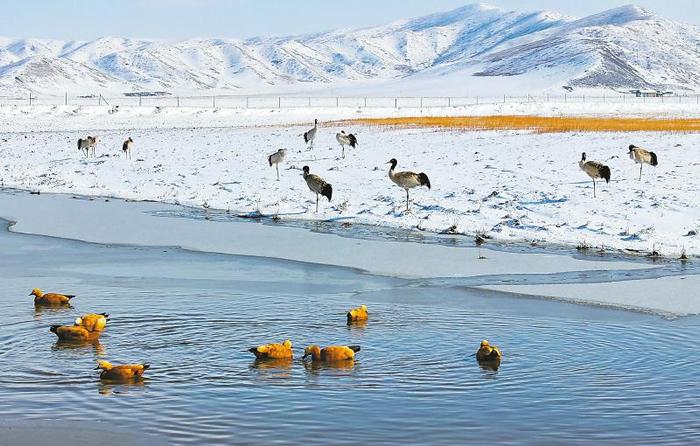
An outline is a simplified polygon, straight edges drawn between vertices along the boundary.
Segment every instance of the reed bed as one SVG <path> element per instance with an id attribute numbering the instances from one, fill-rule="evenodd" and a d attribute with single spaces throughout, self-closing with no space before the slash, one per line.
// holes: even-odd
<path id="1" fill-rule="evenodd" d="M 635 132 L 639 131 L 662 132 L 700 132 L 700 119 L 675 119 L 621 118 L 591 117 L 553 117 L 531 116 L 484 116 L 470 117 L 414 117 L 392 118 L 371 118 L 348 121 L 347 123 L 383 126 L 410 127 L 429 127 L 474 130 L 529 130 L 539 133 L 580 132 Z"/>

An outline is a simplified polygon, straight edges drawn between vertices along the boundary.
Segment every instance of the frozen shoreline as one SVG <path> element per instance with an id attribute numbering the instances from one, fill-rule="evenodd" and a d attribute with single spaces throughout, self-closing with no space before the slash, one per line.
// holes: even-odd
<path id="1" fill-rule="evenodd" d="M 643 277 L 657 277 L 656 269 L 663 266 L 644 262 L 610 261 L 593 258 L 578 259 L 568 255 L 533 253 L 518 253 L 410 242 L 352 238 L 298 228 L 237 221 L 220 221 L 175 217 L 168 214 L 175 206 L 156 203 L 125 202 L 114 199 L 78 199 L 52 194 L 32 195 L 22 192 L 0 192 L 0 217 L 15 222 L 10 231 L 104 244 L 163 246 L 179 246 L 193 251 L 264 257 L 358 269 L 372 274 L 396 277 L 438 285 L 444 278 L 445 286 L 454 286 L 488 277 L 493 284 L 476 287 L 576 303 L 646 312 L 672 317 L 700 314 L 700 303 L 694 297 L 689 284 L 698 280 L 692 269 L 650 279 Z M 539 285 L 512 285 L 528 277 L 539 277 Z M 577 283 L 575 277 L 600 277 L 601 282 Z M 667 297 L 667 289 L 684 291 Z M 50 218 L 36 218 L 37 209 Z"/>
<path id="2" fill-rule="evenodd" d="M 335 133 L 340 126 L 320 127 L 314 150 L 306 150 L 300 135 L 320 113 L 322 120 L 348 118 L 345 109 L 246 110 L 164 109 L 157 113 L 148 108 L 123 110 L 109 115 L 107 108 L 78 108 L 76 114 L 60 107 L 39 112 L 39 106 L 23 114 L 23 108 L 9 110 L 20 114 L 12 118 L 5 107 L 0 109 L 0 178 L 4 186 L 38 191 L 154 201 L 277 216 L 281 219 L 328 220 L 438 232 L 450 230 L 472 237 L 479 234 L 501 242 L 508 242 L 577 246 L 644 255 L 655 251 L 669 258 L 700 255 L 700 205 L 696 198 L 700 190 L 693 180 L 700 172 L 695 134 L 672 133 L 591 133 L 535 134 L 523 131 L 483 132 L 425 129 L 400 129 L 360 126 L 344 127 L 358 135 L 360 145 L 341 160 Z M 412 212 L 404 213 L 404 192 L 388 180 L 386 163 L 391 157 L 399 160 L 398 170 L 424 171 L 429 175 L 433 188 L 412 190 Z M 612 167 L 613 178 L 610 184 L 600 184 L 598 198 L 593 200 L 591 182 L 577 165 L 581 152 Z M 333 202 L 323 201 L 319 214 L 299 169 L 305 165 L 334 185 Z M 657 168 L 646 166 L 642 180 L 638 180 L 638 168 L 627 156 L 627 146 L 633 143 L 656 151 L 661 162 Z M 90 133 L 101 137 L 96 158 L 85 160 L 74 146 L 77 139 Z M 283 146 L 289 150 L 278 183 L 265 157 Z M 128 136 L 135 138 L 133 161 L 123 159 L 120 143 Z M 649 108 L 634 111 L 662 114 L 673 104 L 650 104 Z M 394 113 L 411 113 L 415 111 L 368 109 L 361 112 L 378 116 Z M 567 113 L 584 112 L 583 104 L 572 104 Z M 546 104 L 519 104 L 531 111 Z"/>

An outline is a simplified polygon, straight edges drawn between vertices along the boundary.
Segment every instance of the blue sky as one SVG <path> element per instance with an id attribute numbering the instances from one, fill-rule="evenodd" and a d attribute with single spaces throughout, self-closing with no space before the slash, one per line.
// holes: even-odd
<path id="1" fill-rule="evenodd" d="M 249 37 L 261 35 L 280 35 L 299 34 L 339 28 L 379 25 L 391 21 L 455 8 L 472 2 L 464 0 L 354 0 L 341 2 L 328 0 L 3 0 L 0 18 L 0 35 L 10 37 L 35 37 L 71 40 L 90 39 L 105 35 L 176 40 L 194 37 Z M 630 3 L 630 0 L 589 0 L 576 2 L 556 0 L 493 0 L 484 2 L 507 9 L 529 10 L 548 9 L 576 16 L 581 16 Z M 668 18 L 700 25 L 700 11 L 695 0 L 640 0 L 635 3 Z"/>

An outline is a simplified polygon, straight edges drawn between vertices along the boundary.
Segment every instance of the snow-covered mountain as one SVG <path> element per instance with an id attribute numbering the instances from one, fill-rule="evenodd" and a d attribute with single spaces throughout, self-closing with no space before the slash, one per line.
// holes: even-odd
<path id="1" fill-rule="evenodd" d="M 40 93 L 123 93 L 137 91 L 189 92 L 206 90 L 227 91 L 239 93 L 295 91 L 336 88 L 340 91 L 359 89 L 397 90 L 402 92 L 463 94 L 490 85 L 492 89 L 528 91 L 560 90 L 565 85 L 581 88 L 658 88 L 679 91 L 700 90 L 700 28 L 667 20 L 635 6 L 626 6 L 578 19 L 550 12 L 521 12 L 507 11 L 481 4 L 472 4 L 451 11 L 366 29 L 332 31 L 302 36 L 241 39 L 194 39 L 173 43 L 161 41 L 114 38 L 102 38 L 87 42 L 0 38 L 0 93 L 18 93 L 30 90 Z"/>

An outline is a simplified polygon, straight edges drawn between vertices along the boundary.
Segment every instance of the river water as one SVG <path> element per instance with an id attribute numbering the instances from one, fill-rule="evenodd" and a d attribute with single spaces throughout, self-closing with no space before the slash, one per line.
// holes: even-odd
<path id="1" fill-rule="evenodd" d="M 87 423 L 155 434 L 171 444 L 355 444 L 380 443 L 461 444 L 508 444 L 690 444 L 700 442 L 700 368 L 700 322 L 696 316 L 670 320 L 653 315 L 535 299 L 524 299 L 448 281 L 438 282 L 373 275 L 354 269 L 270 258 L 193 252 L 180 249 L 97 244 L 9 232 L 0 231 L 0 377 L 0 419 L 27 422 L 46 420 Z M 75 347 L 59 345 L 48 328 L 51 324 L 71 322 L 79 313 L 108 312 L 112 318 L 99 343 Z M 93 368 L 99 358 L 117 363 L 146 361 L 152 364 L 145 381 L 136 385 L 102 384 Z M 315 367 L 300 360 L 305 345 L 361 344 L 355 363 L 334 367 Z M 292 338 L 297 359 L 288 364 L 258 363 L 246 349 L 261 343 L 279 341 Z M 77 294 L 72 308 L 36 311 L 28 294 L 35 287 Z M 471 355 L 484 337 L 501 346 L 505 356 L 499 370 L 482 369 Z M 347 327 L 344 317 L 346 309 L 363 303 L 369 305 L 370 321 L 363 327 Z"/>

